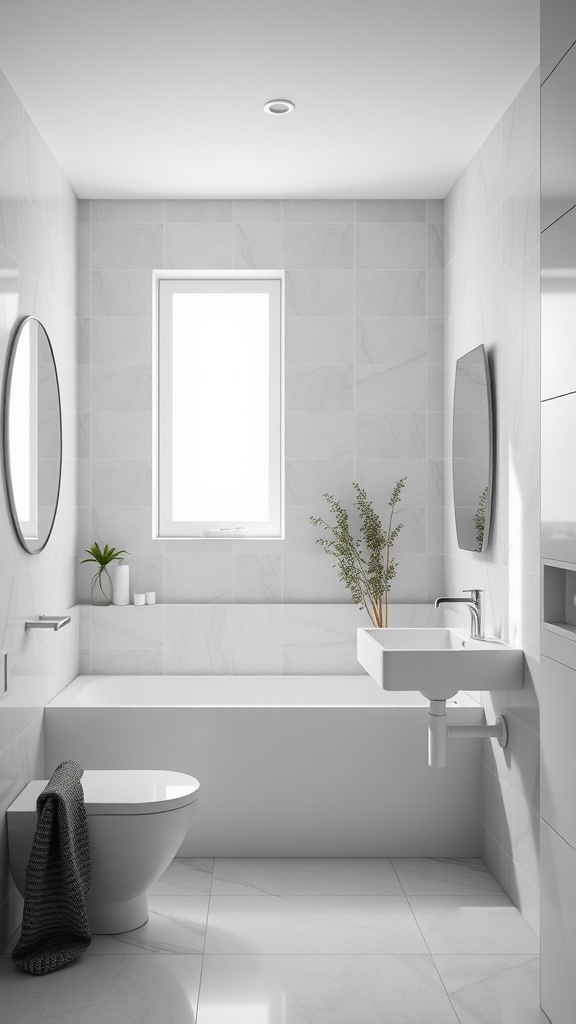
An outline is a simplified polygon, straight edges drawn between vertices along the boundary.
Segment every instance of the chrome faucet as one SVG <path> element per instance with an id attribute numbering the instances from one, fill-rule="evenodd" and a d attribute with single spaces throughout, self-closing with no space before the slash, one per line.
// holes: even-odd
<path id="1" fill-rule="evenodd" d="M 435 607 L 437 608 L 446 603 L 461 603 L 467 606 L 471 615 L 471 623 L 470 638 L 476 640 L 485 640 L 484 631 L 482 609 L 482 594 L 485 592 L 476 588 L 471 590 L 463 590 L 463 593 L 469 593 L 471 598 L 449 597 L 440 597 L 435 600 Z"/>

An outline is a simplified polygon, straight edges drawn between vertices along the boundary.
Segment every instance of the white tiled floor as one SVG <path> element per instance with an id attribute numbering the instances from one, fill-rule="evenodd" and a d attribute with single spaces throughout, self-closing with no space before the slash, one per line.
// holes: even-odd
<path id="1" fill-rule="evenodd" d="M 259 1024 L 547 1024 L 548 1019 L 539 1008 L 537 938 L 480 860 L 336 859 L 210 859 L 174 861 L 149 895 L 150 919 L 142 928 L 119 936 L 95 936 L 87 953 L 67 968 L 41 979 L 19 973 L 7 954 L 0 958 L 0 1018 L 4 1024 Z"/>

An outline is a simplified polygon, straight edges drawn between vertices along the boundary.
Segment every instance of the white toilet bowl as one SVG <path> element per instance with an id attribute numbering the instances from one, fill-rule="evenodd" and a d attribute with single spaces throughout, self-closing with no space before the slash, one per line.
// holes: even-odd
<path id="1" fill-rule="evenodd" d="M 188 829 L 195 810 L 200 783 L 192 776 L 176 772 L 155 770 L 123 770 L 113 771 L 85 770 L 82 777 L 90 843 L 91 886 L 86 903 L 92 934 L 113 933 L 135 929 L 148 920 L 147 890 L 165 870 L 177 851 Z M 26 871 L 37 821 L 36 800 L 48 780 L 37 780 L 28 784 L 7 811 L 7 823 L 10 866 L 18 890 L 24 896 Z"/>

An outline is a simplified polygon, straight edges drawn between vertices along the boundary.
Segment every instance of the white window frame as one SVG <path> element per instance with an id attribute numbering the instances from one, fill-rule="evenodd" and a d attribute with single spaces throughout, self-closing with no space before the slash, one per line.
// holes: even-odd
<path id="1" fill-rule="evenodd" d="M 219 270 L 194 271 L 180 270 L 154 270 L 153 275 L 153 539 L 224 539 L 228 538 L 252 540 L 284 539 L 284 349 L 285 291 L 284 270 L 259 271 Z M 172 478 L 171 438 L 171 312 L 172 304 L 169 300 L 175 293 L 196 290 L 201 281 L 214 283 L 211 291 L 218 290 L 220 283 L 229 288 L 243 282 L 279 282 L 279 288 L 274 290 L 278 296 L 277 303 L 272 293 L 269 342 L 270 348 L 270 516 L 268 522 L 262 523 L 219 521 L 187 522 L 174 520 L 171 513 Z"/>

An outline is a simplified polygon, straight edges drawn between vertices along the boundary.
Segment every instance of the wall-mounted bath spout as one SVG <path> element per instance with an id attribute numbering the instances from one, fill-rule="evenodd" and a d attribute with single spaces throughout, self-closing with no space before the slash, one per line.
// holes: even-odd
<path id="1" fill-rule="evenodd" d="M 430 700 L 428 735 L 428 763 L 430 767 L 442 768 L 446 766 L 447 737 L 474 738 L 480 738 L 495 737 L 502 748 L 506 748 L 508 741 L 508 730 L 506 721 L 503 716 L 498 716 L 494 725 L 464 726 L 448 726 L 446 715 L 446 700 Z"/>
<path id="2" fill-rule="evenodd" d="M 42 615 L 38 620 L 30 621 L 26 621 L 25 626 L 25 630 L 26 632 L 32 629 L 52 629 L 55 631 L 70 623 L 72 617 L 68 616 L 46 616 Z"/>

